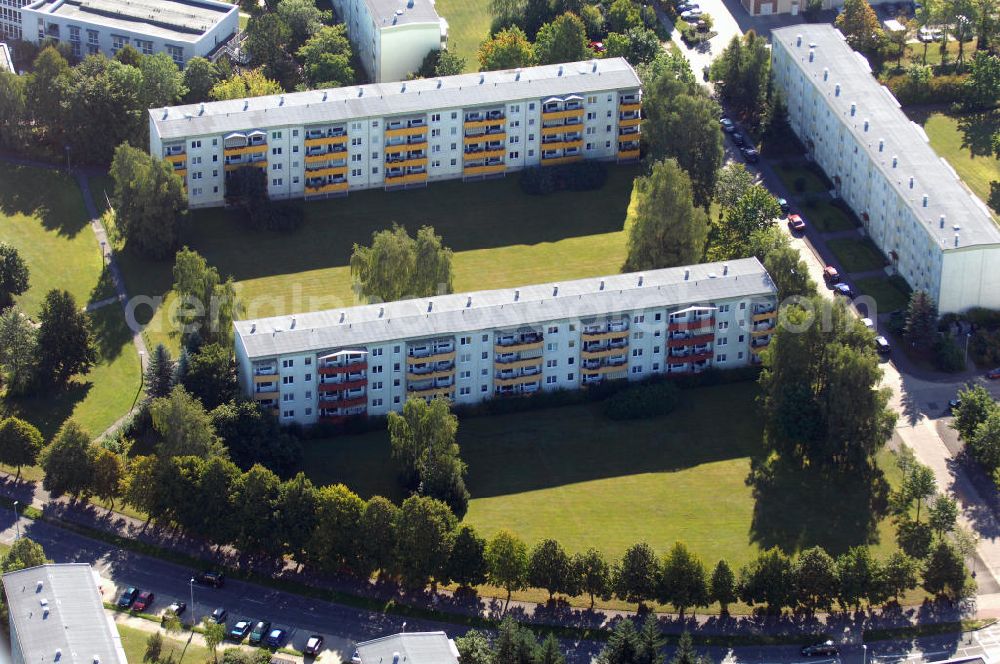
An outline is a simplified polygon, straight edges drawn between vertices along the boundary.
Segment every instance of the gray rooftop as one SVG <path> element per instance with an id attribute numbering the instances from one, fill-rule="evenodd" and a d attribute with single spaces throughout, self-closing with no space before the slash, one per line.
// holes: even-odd
<path id="1" fill-rule="evenodd" d="M 825 96 L 829 106 L 842 120 L 894 187 L 899 196 L 906 201 L 925 228 L 943 250 L 955 250 L 954 237 L 959 234 L 959 249 L 973 245 L 1000 243 L 1000 230 L 986 207 L 961 181 L 951 166 L 932 149 L 922 128 L 909 120 L 891 93 L 874 78 L 866 60 L 848 46 L 842 34 L 829 24 L 801 24 L 772 31 L 772 39 L 783 44 L 795 63 Z M 814 49 L 814 62 L 807 61 L 810 47 Z M 855 117 L 850 117 L 850 105 L 857 104 Z M 884 152 L 878 152 L 878 141 L 884 139 Z M 922 197 L 928 194 L 928 206 L 923 208 Z M 837 83 L 841 88 L 840 97 L 834 96 Z M 939 228 L 942 214 L 946 220 L 944 229 Z M 870 124 L 868 133 L 862 128 L 866 119 Z M 898 158 L 897 168 L 892 168 L 892 157 Z M 828 81 L 823 81 L 824 69 L 829 71 Z M 915 178 L 914 188 L 909 187 L 909 177 Z M 795 46 L 801 34 L 802 46 Z"/>
<path id="2" fill-rule="evenodd" d="M 721 299 L 770 295 L 776 292 L 770 277 L 755 257 L 720 263 L 713 263 L 511 288 L 454 294 L 253 320 L 235 321 L 235 329 L 251 359 L 400 340 L 456 334 L 467 331 L 494 329 L 511 329 L 554 320 L 577 319 L 585 320 L 618 312 L 695 303 L 707 303 Z"/>
<path id="3" fill-rule="evenodd" d="M 458 664 L 458 653 L 453 643 L 442 630 L 437 632 L 420 632 L 400 633 L 357 644 L 356 655 L 361 660 L 361 664 L 397 664 L 394 658 L 398 656 L 398 664 L 454 664 Z"/>
<path id="4" fill-rule="evenodd" d="M 435 8 L 434 0 L 365 0 L 374 25 L 384 28 L 396 25 L 403 25 L 423 23 L 440 23 L 440 18 Z"/>
<path id="5" fill-rule="evenodd" d="M 153 109 L 149 111 L 156 131 L 163 140 L 218 134 L 257 128 L 344 122 L 353 119 L 424 113 L 439 109 L 467 108 L 554 96 L 639 87 L 640 81 L 632 67 L 621 57 L 580 62 L 400 82 L 372 84 L 217 102 Z"/>
<path id="6" fill-rule="evenodd" d="M 28 4 L 27 9 L 86 23 L 129 32 L 138 32 L 180 42 L 194 42 L 226 17 L 230 12 L 238 11 L 238 6 L 210 0 L 37 0 Z"/>
<path id="7" fill-rule="evenodd" d="M 118 633 L 111 618 L 105 611 L 91 565 L 75 563 L 71 564 L 51 564 L 3 574 L 3 584 L 11 618 L 25 662 L 42 663 L 58 661 L 65 664 L 90 664 L 99 659 L 102 664 L 127 664 Z"/>

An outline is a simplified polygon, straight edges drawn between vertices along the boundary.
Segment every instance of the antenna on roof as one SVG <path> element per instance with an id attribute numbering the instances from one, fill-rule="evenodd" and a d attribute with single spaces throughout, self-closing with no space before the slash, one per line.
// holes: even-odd
<path id="1" fill-rule="evenodd" d="M 201 103 L 199 107 L 199 115 L 203 115 L 205 111 L 205 103 Z"/>
<path id="2" fill-rule="evenodd" d="M 322 101 L 326 101 L 327 99 L 328 91 L 324 90 L 323 92 Z"/>
<path id="3" fill-rule="evenodd" d="M 244 99 L 244 106 L 243 110 L 245 111 L 247 110 L 249 105 L 249 101 L 248 99 Z"/>

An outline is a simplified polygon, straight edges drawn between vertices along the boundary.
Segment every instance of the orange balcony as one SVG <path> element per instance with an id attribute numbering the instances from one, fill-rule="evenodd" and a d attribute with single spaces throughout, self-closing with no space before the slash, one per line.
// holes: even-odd
<path id="1" fill-rule="evenodd" d="M 500 164 L 468 167 L 464 167 L 463 171 L 463 175 L 469 176 L 476 175 L 483 175 L 506 172 L 506 164 Z"/>
<path id="2" fill-rule="evenodd" d="M 616 365 L 607 365 L 594 369 L 587 369 L 585 368 L 581 369 L 581 373 L 585 376 L 590 375 L 600 375 L 616 373 L 625 373 L 627 370 L 627 362 Z"/>
<path id="3" fill-rule="evenodd" d="M 464 146 L 473 145 L 485 143 L 491 141 L 506 141 L 506 133 L 496 133 L 492 134 L 485 134 L 477 136 L 464 137 Z"/>
<path id="4" fill-rule="evenodd" d="M 410 391 L 407 398 L 419 397 L 427 399 L 440 397 L 451 398 L 456 389 L 454 385 L 430 390 Z"/>
<path id="5" fill-rule="evenodd" d="M 167 155 L 163 157 L 164 160 L 174 164 L 182 163 L 186 161 L 187 156 L 184 152 L 180 154 L 175 154 Z"/>
<path id="6" fill-rule="evenodd" d="M 637 126 L 641 124 L 641 118 L 629 118 L 627 119 L 619 119 L 618 123 L 619 127 Z"/>
<path id="7" fill-rule="evenodd" d="M 255 167 L 263 169 L 267 168 L 267 160 L 261 160 L 259 161 L 230 164 L 226 164 L 224 168 L 227 173 L 243 167 Z"/>
<path id="8" fill-rule="evenodd" d="M 752 315 L 752 321 L 755 322 L 773 319 L 777 317 L 777 311 L 775 310 L 773 311 L 760 313 Z"/>
<path id="9" fill-rule="evenodd" d="M 306 186 L 305 191 L 306 195 L 315 195 L 332 192 L 347 191 L 349 188 L 349 183 L 345 181 L 346 182 L 331 183 L 315 187 Z"/>
<path id="10" fill-rule="evenodd" d="M 619 112 L 641 111 L 641 103 L 637 102 L 633 103 L 628 103 L 622 102 L 619 106 Z"/>
<path id="11" fill-rule="evenodd" d="M 557 157 L 547 158 L 543 157 L 540 163 L 544 166 L 558 165 L 560 164 L 573 163 L 582 160 L 583 156 L 581 155 L 573 155 L 571 156 Z"/>
<path id="12" fill-rule="evenodd" d="M 503 127 L 505 123 L 505 118 L 500 118 L 496 119 L 491 119 L 476 121 L 465 121 L 464 126 L 465 130 L 471 129 L 495 127 Z"/>
<path id="13" fill-rule="evenodd" d="M 638 159 L 640 156 L 640 149 L 633 149 L 631 150 L 619 150 L 618 155 L 617 155 L 619 159 Z"/>
<path id="14" fill-rule="evenodd" d="M 224 155 L 228 157 L 233 156 L 251 154 L 266 153 L 268 148 L 267 144 L 260 144 L 258 145 L 251 145 L 240 147 L 224 148 Z"/>
<path id="15" fill-rule="evenodd" d="M 565 149 L 570 149 L 575 148 L 582 149 L 584 144 L 583 139 L 578 139 L 574 140 L 564 141 L 559 144 L 559 147 Z"/>
<path id="16" fill-rule="evenodd" d="M 560 111 L 546 112 L 542 112 L 542 120 L 545 121 L 570 118 L 583 117 L 584 113 L 583 107 L 578 109 Z"/>
<path id="17" fill-rule="evenodd" d="M 494 378 L 494 387 L 503 386 L 515 386 L 532 383 L 538 383 L 542 380 L 543 376 L 541 372 L 532 375 L 509 378 Z"/>
<path id="18" fill-rule="evenodd" d="M 187 169 L 185 168 L 174 168 L 173 173 L 181 177 L 185 177 L 187 173 Z"/>
<path id="19" fill-rule="evenodd" d="M 334 159 L 347 159 L 347 151 L 338 151 L 336 152 L 327 152 L 319 154 L 309 155 L 305 155 L 304 160 L 306 164 L 324 163 Z"/>
<path id="20" fill-rule="evenodd" d="M 409 158 L 402 161 L 393 161 L 395 162 L 386 161 L 387 167 L 400 168 L 419 166 L 427 166 L 429 160 L 425 157 L 421 157 L 417 158 Z"/>
<path id="21" fill-rule="evenodd" d="M 307 179 L 332 175 L 346 175 L 348 170 L 347 166 L 336 166 L 332 167 L 326 167 L 313 170 L 305 170 L 305 176 Z"/>
<path id="22" fill-rule="evenodd" d="M 505 154 L 505 148 L 499 148 L 494 150 L 489 150 L 472 153 L 465 152 L 464 155 L 465 161 L 472 161 L 489 158 L 502 158 Z"/>
<path id="23" fill-rule="evenodd" d="M 426 135 L 428 128 L 426 124 L 422 126 L 412 127 L 404 127 L 396 129 L 388 129 L 384 132 L 386 137 L 395 137 L 415 135 L 419 134 L 422 135 Z"/>
<path id="24" fill-rule="evenodd" d="M 422 173 L 416 173 L 393 176 L 387 176 L 385 180 L 386 184 L 391 186 L 408 184 L 426 181 L 428 176 L 426 172 Z"/>
<path id="25" fill-rule="evenodd" d="M 627 347 L 623 348 L 610 348 L 603 350 L 592 350 L 594 351 L 581 350 L 581 358 L 586 359 L 600 359 L 615 356 L 624 356 L 627 352 Z"/>
<path id="26" fill-rule="evenodd" d="M 425 141 L 421 142 L 411 143 L 406 143 L 395 145 L 386 145 L 384 152 L 386 155 L 404 152 L 421 150 L 426 151 L 428 147 L 428 143 Z"/>
<path id="27" fill-rule="evenodd" d="M 356 362 L 341 366 L 331 365 L 326 366 L 320 365 L 317 372 L 321 375 L 335 375 L 352 372 L 363 371 L 367 369 L 367 362 Z"/>
<path id="28" fill-rule="evenodd" d="M 668 331 L 683 331 L 703 328 L 705 327 L 714 325 L 714 316 L 703 319 L 694 321 L 686 321 L 670 322 L 668 325 Z"/>
<path id="29" fill-rule="evenodd" d="M 582 131 L 583 127 L 583 123 L 575 123 L 568 125 L 561 125 L 549 127 L 542 127 L 540 132 L 542 136 L 551 136 L 573 131 Z"/>
<path id="30" fill-rule="evenodd" d="M 340 136 L 336 136 L 313 138 L 306 138 L 304 142 L 306 147 L 309 147 L 325 145 L 334 145 L 345 144 L 349 137 L 345 134 Z"/>

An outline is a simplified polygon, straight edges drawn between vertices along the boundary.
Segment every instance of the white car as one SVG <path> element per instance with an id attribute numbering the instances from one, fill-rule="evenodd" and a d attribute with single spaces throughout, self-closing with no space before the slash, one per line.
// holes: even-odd
<path id="1" fill-rule="evenodd" d="M 875 328 L 874 322 L 869 318 L 862 318 L 861 321 L 862 323 L 867 329 L 872 330 Z"/>
<path id="2" fill-rule="evenodd" d="M 925 26 L 918 29 L 918 40 L 925 43 L 941 41 L 943 37 L 943 31 L 939 28 L 933 28 Z"/>
<path id="3" fill-rule="evenodd" d="M 690 21 L 692 19 L 696 19 L 700 17 L 704 12 L 699 8 L 695 8 L 684 12 L 681 14 L 681 18 L 686 21 Z"/>

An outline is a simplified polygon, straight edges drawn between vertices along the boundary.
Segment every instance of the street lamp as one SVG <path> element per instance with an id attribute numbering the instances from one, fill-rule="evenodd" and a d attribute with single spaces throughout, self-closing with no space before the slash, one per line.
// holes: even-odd
<path id="1" fill-rule="evenodd" d="M 193 590 L 195 582 L 195 578 L 193 576 L 189 581 L 190 590 L 191 610 L 191 616 L 192 634 L 196 623 L 196 613 Z"/>
<path id="2" fill-rule="evenodd" d="M 867 653 L 868 647 L 866 644 L 862 644 L 863 654 L 863 660 L 862 664 L 867 664 Z"/>
<path id="3" fill-rule="evenodd" d="M 13 504 L 13 508 L 15 516 L 15 524 L 16 532 L 15 541 L 19 540 L 20 535 L 19 532 L 19 518 L 18 509 L 19 501 L 15 500 Z"/>
<path id="4" fill-rule="evenodd" d="M 969 341 L 972 335 L 972 332 L 967 332 L 965 336 L 966 336 L 964 349 L 964 363 L 963 368 L 967 366 L 968 359 L 968 355 Z"/>
<path id="5" fill-rule="evenodd" d="M 106 241 L 101 239 L 100 243 L 102 256 L 102 268 L 106 267 L 107 260 L 106 245 Z"/>

